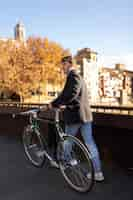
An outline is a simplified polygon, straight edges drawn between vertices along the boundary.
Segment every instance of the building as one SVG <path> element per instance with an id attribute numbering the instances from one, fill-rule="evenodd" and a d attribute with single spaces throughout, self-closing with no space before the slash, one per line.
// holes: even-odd
<path id="1" fill-rule="evenodd" d="M 15 40 L 22 42 L 26 41 L 25 40 L 25 28 L 23 23 L 21 22 L 20 22 L 16 24 L 14 31 L 14 36 Z"/>
<path id="2" fill-rule="evenodd" d="M 101 68 L 99 72 L 99 95 L 100 103 L 109 104 L 124 105 L 128 105 L 133 103 L 132 97 L 133 99 L 133 72 L 126 70 L 124 64 L 116 64 L 114 69 L 110 68 Z"/>
<path id="3" fill-rule="evenodd" d="M 133 72 L 131 71 L 126 70 L 126 68 L 124 64 L 118 63 L 115 64 L 115 68 L 102 67 L 102 68 L 98 67 L 97 60 L 97 52 L 94 51 L 89 48 L 84 48 L 80 50 L 79 50 L 76 55 L 75 57 L 78 68 L 80 73 L 83 77 L 85 80 L 89 89 L 89 92 L 91 104 L 103 104 L 124 105 L 128 105 L 133 104 Z"/>
<path id="4" fill-rule="evenodd" d="M 77 53 L 75 57 L 77 64 L 82 65 L 83 59 L 84 58 L 86 58 L 88 62 L 97 62 L 97 52 L 96 52 L 89 48 L 84 48 L 82 49 L 77 51 Z"/>
<path id="5" fill-rule="evenodd" d="M 14 30 L 14 38 L 0 38 L 0 41 L 7 42 L 8 40 L 14 42 L 12 43 L 17 43 L 17 44 L 21 42 L 23 42 L 24 44 L 25 40 L 25 28 L 23 23 L 22 22 L 18 22 L 15 27 Z"/>
<path id="6" fill-rule="evenodd" d="M 89 93 L 89 97 L 92 104 L 98 103 L 97 102 L 99 98 L 98 93 L 98 77 L 99 71 L 97 63 L 97 52 L 95 52 L 89 48 L 85 48 L 78 51 L 75 57 L 77 65 L 79 66 L 79 69 L 80 73 L 83 77 L 87 84 L 88 89 Z"/>

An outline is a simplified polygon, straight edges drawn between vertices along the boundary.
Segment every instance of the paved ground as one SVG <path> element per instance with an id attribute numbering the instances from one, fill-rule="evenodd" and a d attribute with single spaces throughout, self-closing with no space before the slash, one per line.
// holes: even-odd
<path id="1" fill-rule="evenodd" d="M 24 155 L 22 146 L 19 140 L 12 137 L 6 136 L 0 136 L 0 196 L 0 200 L 41 200 L 43 199 L 48 200 L 59 199 L 68 200 L 66 199 L 73 200 L 87 199 L 94 200 L 101 200 L 105 199 L 110 200 L 133 200 L 133 174 L 125 172 L 113 163 L 112 164 L 104 163 L 104 170 L 106 179 L 104 183 L 97 183 L 91 192 L 86 194 L 80 194 L 70 189 L 66 183 L 57 169 L 50 168 L 48 164 L 44 166 L 40 169 L 35 168 L 29 164 Z"/>

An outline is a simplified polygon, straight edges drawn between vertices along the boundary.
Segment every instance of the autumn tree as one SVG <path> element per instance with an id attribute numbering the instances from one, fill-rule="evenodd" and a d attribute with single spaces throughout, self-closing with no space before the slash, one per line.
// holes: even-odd
<path id="1" fill-rule="evenodd" d="M 1 56 L 0 63 L 0 84 L 1 90 L 5 90 L 7 88 L 10 90 L 14 91 L 19 94 L 22 100 L 27 97 L 30 96 L 32 91 L 36 91 L 38 90 L 44 93 L 46 92 L 46 86 L 49 80 L 53 85 L 62 84 L 63 82 L 63 78 L 65 78 L 61 76 L 61 67 L 60 63 L 62 56 L 68 53 L 68 50 L 64 50 L 59 44 L 50 41 L 46 38 L 42 39 L 43 38 L 36 38 L 30 37 L 26 43 L 22 43 L 15 41 L 14 42 L 9 40 L 5 42 L 0 42 L 0 52 Z"/>
<path id="2" fill-rule="evenodd" d="M 32 51 L 34 58 L 34 64 L 39 66 L 40 67 L 41 65 L 41 70 L 40 83 L 41 87 L 43 86 L 44 90 L 47 84 L 49 80 L 53 85 L 56 84 L 62 85 L 64 80 L 64 78 L 61 73 L 61 66 L 60 62 L 62 57 L 63 56 L 69 53 L 69 51 L 68 50 L 64 50 L 60 45 L 54 42 L 48 40 L 48 38 L 40 39 L 42 38 L 29 38 L 27 42 L 27 44 L 29 48 L 30 51 Z"/>

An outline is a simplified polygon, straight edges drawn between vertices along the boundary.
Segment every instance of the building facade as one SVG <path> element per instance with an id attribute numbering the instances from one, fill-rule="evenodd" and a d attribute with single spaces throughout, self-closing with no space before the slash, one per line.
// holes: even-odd
<path id="1" fill-rule="evenodd" d="M 132 105 L 133 101 L 133 72 L 131 71 L 126 70 L 124 65 L 122 64 L 116 64 L 114 69 L 108 68 L 101 68 L 99 72 L 99 95 L 100 103 L 107 104 L 126 105 Z"/>
<path id="2" fill-rule="evenodd" d="M 78 51 L 76 57 L 75 55 L 76 62 L 79 67 L 79 71 L 82 76 L 86 82 L 88 88 L 90 101 L 92 104 L 96 104 L 99 100 L 98 89 L 98 77 L 99 71 L 97 63 L 97 52 L 95 52 L 89 48 L 85 48 Z"/>

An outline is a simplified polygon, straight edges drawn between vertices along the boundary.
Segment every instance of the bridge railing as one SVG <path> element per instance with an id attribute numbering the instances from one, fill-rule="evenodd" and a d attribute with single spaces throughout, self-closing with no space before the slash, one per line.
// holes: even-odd
<path id="1" fill-rule="evenodd" d="M 123 105 L 119 106 L 115 105 L 117 106 L 111 105 L 91 105 L 92 111 L 98 113 L 109 113 L 113 114 L 128 115 L 133 115 L 133 106 L 127 106 Z"/>
<path id="2" fill-rule="evenodd" d="M 0 102 L 0 113 L 4 114 L 8 113 L 9 114 L 11 113 L 24 111 L 28 110 L 32 108 L 37 108 L 43 105 L 47 105 L 45 104 L 32 103 L 28 103 L 12 102 Z"/>
<path id="3" fill-rule="evenodd" d="M 129 115 L 133 115 L 133 106 L 119 106 L 115 105 L 117 106 L 111 105 L 91 105 L 92 112 L 97 113 L 104 113 L 108 114 L 108 113 L 112 114 Z M 36 108 L 47 104 L 45 103 L 28 103 L 12 102 L 0 102 L 0 112 L 8 111 L 9 110 L 11 111 L 15 109 L 16 110 L 24 110 L 32 108 Z"/>

